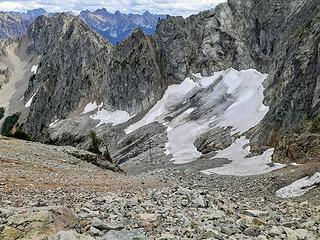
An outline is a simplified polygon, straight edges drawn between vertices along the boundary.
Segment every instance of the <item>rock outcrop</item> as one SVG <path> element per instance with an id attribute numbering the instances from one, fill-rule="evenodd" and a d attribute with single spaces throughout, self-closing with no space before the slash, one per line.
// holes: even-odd
<path id="1" fill-rule="evenodd" d="M 278 161 L 295 162 L 316 161 L 320 161 L 319 155 L 320 131 L 320 94 L 319 90 L 320 82 L 320 59 L 319 55 L 320 47 L 320 26 L 319 22 L 320 16 L 320 7 L 318 1 L 299 1 L 279 2 L 277 7 L 272 1 L 263 2 L 263 9 L 269 9 L 272 14 L 269 19 L 265 19 L 266 14 L 259 11 L 261 18 L 261 23 L 264 29 L 266 38 L 266 44 L 273 47 L 272 56 L 272 62 L 269 72 L 269 76 L 265 84 L 266 103 L 270 106 L 270 110 L 260 125 L 260 130 L 257 134 L 257 143 L 263 143 L 276 149 L 274 159 Z"/>
<path id="2" fill-rule="evenodd" d="M 109 68 L 109 73 L 107 77 L 106 88 L 104 94 L 106 103 L 114 109 L 120 109 L 133 114 L 145 111 L 155 104 L 156 101 L 161 98 L 168 85 L 167 79 L 163 72 L 159 57 L 159 51 L 154 40 L 150 37 L 145 35 L 141 29 L 137 29 L 127 40 L 117 46 L 114 50 L 111 62 Z"/>
<path id="3" fill-rule="evenodd" d="M 60 231 L 68 230 L 73 229 L 78 222 L 77 216 L 73 212 L 66 208 L 62 207 L 57 207 L 55 208 L 42 208 L 36 209 L 32 212 L 28 212 L 12 214 L 8 212 L 7 225 L 2 231 L 0 237 L 2 240 L 23 239 L 35 239 L 52 238 L 57 236 Z"/>

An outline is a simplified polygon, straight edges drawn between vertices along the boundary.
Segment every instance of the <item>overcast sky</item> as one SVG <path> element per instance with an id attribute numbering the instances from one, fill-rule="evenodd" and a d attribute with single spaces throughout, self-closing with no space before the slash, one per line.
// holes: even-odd
<path id="1" fill-rule="evenodd" d="M 28 9 L 39 8 L 41 7 L 50 12 L 63 11 L 73 11 L 78 12 L 82 10 L 95 10 L 99 8 L 105 8 L 111 12 L 118 10 L 122 12 L 141 13 L 148 10 L 153 13 L 162 13 L 174 15 L 181 15 L 186 16 L 208 9 L 215 7 L 219 3 L 226 1 L 224 0 L 28 0 L 14 0 L 6 1 L 0 0 L 0 11 L 24 11 Z"/>

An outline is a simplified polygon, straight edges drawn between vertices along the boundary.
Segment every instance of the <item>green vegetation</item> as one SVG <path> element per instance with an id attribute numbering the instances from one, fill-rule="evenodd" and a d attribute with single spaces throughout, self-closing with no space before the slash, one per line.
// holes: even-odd
<path id="1" fill-rule="evenodd" d="M 4 117 L 5 109 L 2 107 L 0 107 L 0 120 Z"/>
<path id="2" fill-rule="evenodd" d="M 92 141 L 90 146 L 88 150 L 93 153 L 100 155 L 102 155 L 102 153 L 99 148 L 100 148 L 100 145 L 102 141 L 101 139 L 97 138 L 96 133 L 93 131 L 91 131 L 90 136 Z"/>
<path id="3" fill-rule="evenodd" d="M 31 141 L 32 139 L 29 135 L 22 130 L 22 126 L 19 126 L 18 121 L 20 117 L 20 113 L 16 113 L 12 115 L 7 117 L 4 122 L 1 129 L 1 134 L 8 137 L 12 137 L 23 140 Z"/>
<path id="4" fill-rule="evenodd" d="M 7 117 L 4 122 L 1 129 L 1 134 L 5 136 L 11 137 L 13 136 L 12 131 L 13 129 L 16 125 L 20 117 L 20 113 L 16 113 L 12 115 Z"/>
<path id="5" fill-rule="evenodd" d="M 113 162 L 113 161 L 110 154 L 107 146 L 106 145 L 106 149 L 104 153 L 103 154 L 104 158 L 109 161 L 112 162 Z"/>
<path id="6" fill-rule="evenodd" d="M 20 129 L 18 129 L 14 134 L 12 137 L 19 139 L 28 141 L 32 141 L 32 138 L 26 133 Z"/>

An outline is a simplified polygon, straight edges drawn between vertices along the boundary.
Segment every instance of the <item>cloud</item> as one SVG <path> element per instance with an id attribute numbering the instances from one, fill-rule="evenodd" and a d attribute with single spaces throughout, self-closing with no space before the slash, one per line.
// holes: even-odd
<path id="1" fill-rule="evenodd" d="M 0 10 L 5 11 L 25 11 L 29 9 L 38 8 L 42 7 L 43 8 L 50 12 L 63 11 L 95 10 L 99 8 L 105 8 L 111 12 L 118 10 L 122 12 L 141 13 L 145 11 L 149 11 L 153 13 L 163 13 L 173 15 L 180 15 L 187 16 L 207 9 L 214 8 L 218 4 L 226 0 L 153 0 L 66 0 L 33 0 L 29 1 L 25 0 L 14 0 L 6 1 L 0 0 Z"/>

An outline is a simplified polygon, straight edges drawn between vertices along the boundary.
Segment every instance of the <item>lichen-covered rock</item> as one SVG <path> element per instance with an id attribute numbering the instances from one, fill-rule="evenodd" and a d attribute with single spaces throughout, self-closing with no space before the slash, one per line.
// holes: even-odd
<path id="1" fill-rule="evenodd" d="M 6 226 L 0 234 L 0 239 L 5 240 L 34 239 L 42 239 L 56 236 L 57 233 L 63 230 L 72 229 L 77 223 L 77 217 L 70 210 L 66 208 L 61 207 L 59 208 L 55 208 L 39 209 L 33 212 L 28 212 L 14 215 L 8 218 Z"/>

